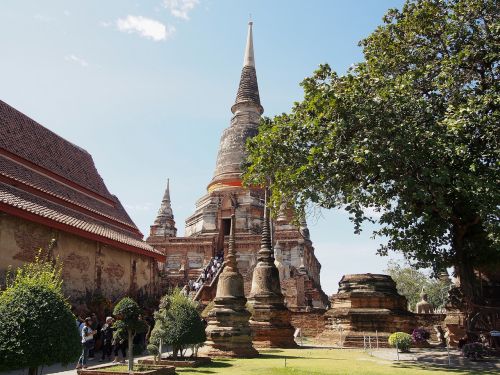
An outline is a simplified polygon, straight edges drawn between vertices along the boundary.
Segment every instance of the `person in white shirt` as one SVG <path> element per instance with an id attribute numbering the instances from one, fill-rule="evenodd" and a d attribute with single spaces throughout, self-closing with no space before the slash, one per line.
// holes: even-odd
<path id="1" fill-rule="evenodd" d="M 98 332 L 92 329 L 91 324 L 92 326 L 92 320 L 89 316 L 85 319 L 85 323 L 81 331 L 82 353 L 78 361 L 76 368 L 78 369 L 83 368 L 87 368 L 87 362 L 90 348 L 94 347 L 94 335 Z"/>

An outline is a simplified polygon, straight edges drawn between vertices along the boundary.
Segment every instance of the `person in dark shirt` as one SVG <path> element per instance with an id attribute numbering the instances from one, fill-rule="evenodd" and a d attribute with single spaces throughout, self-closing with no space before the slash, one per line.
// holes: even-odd
<path id="1" fill-rule="evenodd" d="M 102 350 L 102 354 L 101 361 L 107 360 L 111 360 L 112 349 L 113 333 L 113 323 L 114 321 L 112 317 L 107 317 L 106 322 L 101 329 L 101 338 L 103 343 Z"/>

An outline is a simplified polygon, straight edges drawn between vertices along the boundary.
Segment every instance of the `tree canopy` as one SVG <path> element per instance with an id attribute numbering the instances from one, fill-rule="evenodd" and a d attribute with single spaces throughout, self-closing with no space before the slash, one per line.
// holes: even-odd
<path id="1" fill-rule="evenodd" d="M 385 271 L 396 283 L 398 293 L 407 298 L 410 310 L 415 311 L 415 306 L 420 300 L 420 295 L 423 289 L 428 296 L 428 302 L 436 309 L 444 307 L 447 301 L 448 292 L 453 283 L 448 279 L 432 278 L 425 273 L 412 267 L 393 261 L 389 261 L 387 268 Z"/>
<path id="2" fill-rule="evenodd" d="M 6 282 L 6 289 L 0 293 L 0 364 L 0 371 L 29 368 L 31 373 L 36 373 L 36 369 L 40 366 L 47 366 L 57 363 L 69 363 L 77 359 L 81 350 L 81 346 L 75 316 L 71 313 L 70 306 L 62 292 L 61 265 L 36 258 L 34 262 L 26 264 L 19 268 L 12 278 L 8 276 Z"/>
<path id="3" fill-rule="evenodd" d="M 270 184 L 273 207 L 280 207 L 283 203 L 295 206 L 300 213 L 310 203 L 326 208 L 341 207 L 348 211 L 358 233 L 364 221 L 378 221 L 379 227 L 373 235 L 388 238 L 388 242 L 379 246 L 379 253 L 383 255 L 392 250 L 402 252 L 417 267 L 433 267 L 435 271 L 454 265 L 468 301 L 478 301 L 477 290 L 474 286 L 474 268 L 498 267 L 500 256 L 499 122 L 500 118 L 499 68 L 500 29 L 498 3 L 493 0 L 410 0 L 399 10 L 389 9 L 378 29 L 360 43 L 365 57 L 342 77 L 325 64 L 303 81 L 304 99 L 295 105 L 290 113 L 263 120 L 258 135 L 248 142 L 249 158 L 245 179 L 248 184 Z M 370 216 L 367 208 L 380 212 L 379 219 Z"/>

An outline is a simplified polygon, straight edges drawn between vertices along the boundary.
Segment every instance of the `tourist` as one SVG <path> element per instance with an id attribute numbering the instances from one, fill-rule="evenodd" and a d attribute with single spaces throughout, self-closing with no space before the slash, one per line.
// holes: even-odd
<path id="1" fill-rule="evenodd" d="M 102 354 L 101 361 L 107 360 L 111 360 L 112 349 L 113 333 L 113 317 L 107 317 L 105 323 L 101 329 L 101 337 L 103 341 L 102 350 Z"/>
<path id="2" fill-rule="evenodd" d="M 87 362 L 90 348 L 93 348 L 94 344 L 94 335 L 96 334 L 96 330 L 92 330 L 92 320 L 89 316 L 85 320 L 84 328 L 83 326 L 81 336 L 82 349 L 82 353 L 78 361 L 76 368 L 78 369 L 83 368 L 87 368 Z"/>
<path id="3" fill-rule="evenodd" d="M 95 347 L 97 342 L 100 338 L 100 324 L 96 314 L 92 313 L 91 315 L 92 323 L 91 327 L 93 331 L 97 332 L 96 333 L 93 338 L 93 345 L 89 350 L 89 360 L 93 360 L 94 359 L 95 351 Z"/>
<path id="4" fill-rule="evenodd" d="M 82 330 L 85 325 L 84 323 L 84 319 L 79 316 L 78 316 L 76 320 L 76 323 L 78 330 L 80 337 L 81 335 Z"/>
<path id="5" fill-rule="evenodd" d="M 113 363 L 118 363 L 118 353 L 121 352 L 122 356 L 122 360 L 119 362 L 124 363 L 125 363 L 126 355 L 126 351 L 128 343 L 126 337 L 127 333 L 123 330 L 116 330 L 114 333 L 112 342 L 114 357 Z"/>

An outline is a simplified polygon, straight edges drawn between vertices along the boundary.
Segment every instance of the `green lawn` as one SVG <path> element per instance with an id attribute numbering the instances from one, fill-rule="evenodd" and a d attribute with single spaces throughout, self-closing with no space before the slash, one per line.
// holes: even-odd
<path id="1" fill-rule="evenodd" d="M 253 359 L 238 359 L 216 360 L 209 366 L 200 367 L 191 369 L 185 368 L 177 368 L 176 372 L 181 375 L 209 375 L 213 374 L 242 375 L 324 375 L 346 374 L 380 375 L 395 374 L 409 374 L 413 375 L 426 374 L 438 375 L 443 374 L 494 374 L 494 372 L 474 372 L 451 369 L 428 365 L 424 366 L 414 365 L 407 362 L 394 362 L 372 357 L 361 350 L 319 349 L 287 349 L 283 350 L 273 350 L 261 351 L 261 357 Z"/>

